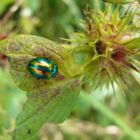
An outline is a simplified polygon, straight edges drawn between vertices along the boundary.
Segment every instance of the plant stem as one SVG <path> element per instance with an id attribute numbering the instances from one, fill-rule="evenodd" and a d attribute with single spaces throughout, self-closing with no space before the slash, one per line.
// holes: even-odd
<path id="1" fill-rule="evenodd" d="M 85 100 L 91 104 L 91 106 L 100 112 L 105 116 L 112 121 L 117 125 L 130 137 L 134 140 L 139 140 L 140 138 L 140 137 L 133 129 L 129 127 L 129 125 L 116 114 L 112 112 L 112 111 L 107 108 L 109 107 L 107 107 L 101 102 L 94 99 L 92 98 L 94 97 L 83 95 L 82 93 L 82 96 L 84 99 Z"/>

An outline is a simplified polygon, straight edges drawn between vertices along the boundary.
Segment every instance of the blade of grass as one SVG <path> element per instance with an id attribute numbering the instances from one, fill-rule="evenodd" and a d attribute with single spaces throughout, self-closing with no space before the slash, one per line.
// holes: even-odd
<path id="1" fill-rule="evenodd" d="M 91 106 L 100 112 L 105 116 L 112 121 L 122 129 L 131 139 L 135 140 L 139 140 L 140 138 L 140 136 L 131 128 L 129 126 L 126 122 L 126 121 L 122 119 L 116 114 L 109 109 L 108 108 L 107 106 L 106 106 L 100 101 L 95 100 L 94 97 L 85 95 L 85 94 L 80 95 L 82 96 L 82 98 L 91 104 Z"/>

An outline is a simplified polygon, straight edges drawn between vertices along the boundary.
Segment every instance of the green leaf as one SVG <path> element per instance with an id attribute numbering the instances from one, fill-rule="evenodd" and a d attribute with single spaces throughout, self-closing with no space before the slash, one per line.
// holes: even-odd
<path id="1" fill-rule="evenodd" d="M 124 45 L 128 48 L 132 49 L 136 49 L 139 48 L 140 44 L 140 37 L 138 38 L 136 38 L 129 41 L 123 44 Z"/>
<path id="2" fill-rule="evenodd" d="M 5 11 L 8 6 L 9 5 L 13 3 L 14 2 L 16 1 L 14 0 L 1 0 L 0 5 L 0 16 L 4 11 L 4 9 Z"/>
<path id="3" fill-rule="evenodd" d="M 48 88 L 63 84 L 64 83 L 75 77 L 79 74 L 79 68 L 75 69 L 75 64 L 73 61 L 72 57 L 67 50 L 68 49 L 64 47 L 44 38 L 38 37 L 39 36 L 23 35 L 19 35 L 10 38 L 1 42 L 0 45 L 0 52 L 4 54 L 9 57 L 10 66 L 9 70 L 17 86 L 22 89 L 28 92 L 29 93 L 44 92 L 48 90 Z M 28 70 L 28 64 L 32 59 L 37 57 L 41 57 L 48 58 L 54 61 L 58 66 L 58 74 L 56 78 L 53 78 L 49 80 L 46 80 L 38 79 L 31 74 Z"/>
<path id="4" fill-rule="evenodd" d="M 78 93 L 80 92 L 81 82 L 79 71 L 80 67 L 74 67 L 78 65 L 78 63 L 74 63 L 73 55 L 70 55 L 71 49 L 70 47 L 62 46 L 55 43 L 49 40 L 40 37 L 27 35 L 19 35 L 0 42 L 0 52 L 8 56 L 9 58 L 10 66 L 9 70 L 16 84 L 22 89 L 29 93 L 28 99 L 23 108 L 23 109 L 18 116 L 16 122 L 17 127 L 13 136 L 14 140 L 35 140 L 39 139 L 38 136 L 39 130 L 44 123 L 49 122 L 58 123 L 64 121 L 65 119 L 70 113 L 78 97 Z M 38 79 L 31 74 L 28 70 L 28 64 L 32 59 L 37 57 L 41 57 L 48 58 L 54 61 L 58 66 L 58 74 L 56 78 L 48 80 Z"/>
<path id="5" fill-rule="evenodd" d="M 104 2 L 107 2 L 115 4 L 126 4 L 131 3 L 137 1 L 135 0 L 104 0 Z"/>
<path id="6" fill-rule="evenodd" d="M 79 89 L 81 89 L 77 87 L 80 87 L 78 82 L 77 80 L 73 80 L 69 82 L 68 81 L 67 85 L 63 85 L 59 87 L 48 89 L 49 90 L 45 93 L 37 94 L 32 95 L 26 102 L 22 111 L 18 116 L 17 119 L 17 127 L 14 134 L 13 140 L 39 140 L 38 136 L 39 130 L 44 123 L 49 122 L 58 123 L 62 122 L 67 118 L 71 111 L 78 97 Z"/>

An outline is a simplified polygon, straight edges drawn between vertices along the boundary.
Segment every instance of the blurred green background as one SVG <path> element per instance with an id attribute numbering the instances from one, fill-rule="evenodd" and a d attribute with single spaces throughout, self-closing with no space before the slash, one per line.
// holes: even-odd
<path id="1" fill-rule="evenodd" d="M 69 119 L 62 124 L 58 125 L 51 124 L 47 124 L 43 126 L 40 133 L 41 137 L 40 140 L 133 140 L 135 139 L 140 140 L 140 94 L 140 90 L 138 87 L 134 87 L 136 92 L 132 95 L 128 95 L 130 100 L 116 91 L 116 94 L 109 93 L 104 89 L 99 89 L 93 92 L 90 98 L 82 93 L 81 94 L 76 106 L 71 114 Z M 103 9 L 105 5 L 102 1 L 98 0 L 0 0 L 0 38 L 1 40 L 12 34 L 18 34 L 22 33 L 27 34 L 33 34 L 45 37 L 49 39 L 53 40 L 57 42 L 63 42 L 62 38 L 69 38 L 72 32 L 78 31 L 82 30 L 80 23 L 84 16 L 83 11 L 88 4 L 91 7 L 95 7 L 95 3 L 99 1 L 99 6 Z M 21 109 L 26 99 L 26 94 L 15 86 L 8 72 L 8 65 L 7 60 L 4 56 L 0 55 L 0 96 L 0 140 L 11 140 L 11 133 L 15 127 L 15 118 L 17 114 Z"/>

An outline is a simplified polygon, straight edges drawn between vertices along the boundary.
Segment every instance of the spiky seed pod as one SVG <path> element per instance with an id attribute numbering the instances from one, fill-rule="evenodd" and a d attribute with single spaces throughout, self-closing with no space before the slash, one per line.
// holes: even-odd
<path id="1" fill-rule="evenodd" d="M 89 9 L 86 12 L 87 19 L 85 23 L 86 24 L 85 33 L 77 33 L 77 37 L 72 38 L 72 44 L 78 46 L 83 46 L 91 49 L 91 54 L 93 54 L 91 61 L 84 67 L 84 71 L 83 75 L 84 82 L 83 87 L 89 91 L 93 91 L 93 88 L 105 86 L 108 88 L 111 84 L 114 91 L 117 84 L 119 88 L 123 93 L 130 91 L 132 85 L 137 82 L 133 74 L 134 71 L 140 73 L 140 53 L 139 49 L 140 43 L 140 38 L 134 38 L 137 33 L 133 31 L 134 28 L 132 20 L 133 20 L 133 14 L 128 10 L 122 18 L 120 15 L 119 8 L 113 11 L 111 8 L 111 5 L 109 5 L 104 12 L 100 10 L 97 11 Z"/>

